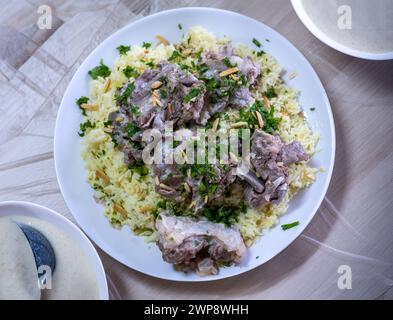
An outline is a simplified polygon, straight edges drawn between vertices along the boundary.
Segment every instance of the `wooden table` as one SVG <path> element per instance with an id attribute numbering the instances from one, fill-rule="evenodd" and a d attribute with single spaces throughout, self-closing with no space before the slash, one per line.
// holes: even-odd
<path id="1" fill-rule="evenodd" d="M 315 68 L 325 86 L 332 105 L 337 131 L 337 152 L 335 169 L 327 197 L 312 222 L 302 235 L 282 253 L 261 267 L 237 277 L 210 283 L 177 283 L 152 278 L 125 267 L 99 250 L 107 272 L 112 298 L 135 299 L 168 299 L 271 298 L 275 299 L 298 298 L 356 298 L 393 299 L 393 87 L 393 61 L 372 62 L 346 56 L 328 47 L 315 38 L 303 25 L 287 0 L 240 0 L 232 1 L 214 0 L 176 1 L 120 0 L 78 1 L 62 0 L 44 1 L 52 7 L 52 30 L 39 30 L 36 24 L 38 18 L 37 9 L 43 0 L 0 0 L 0 6 L 0 133 L 0 200 L 21 200 L 32 201 L 49 207 L 74 220 L 64 202 L 56 180 L 53 158 L 53 135 L 57 111 L 64 91 L 72 76 L 86 56 L 104 39 L 118 29 L 134 20 L 161 10 L 184 6 L 214 6 L 239 12 L 261 21 L 279 31 L 299 48 Z M 342 290 L 338 288 L 339 265 L 348 265 L 352 271 L 352 289 Z"/>

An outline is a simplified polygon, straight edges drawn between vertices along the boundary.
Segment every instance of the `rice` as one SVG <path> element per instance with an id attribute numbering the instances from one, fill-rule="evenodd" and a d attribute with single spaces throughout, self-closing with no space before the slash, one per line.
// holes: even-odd
<path id="1" fill-rule="evenodd" d="M 139 46 L 134 46 L 124 55 L 120 55 L 116 60 L 110 76 L 110 85 L 108 89 L 103 78 L 91 81 L 90 102 L 99 105 L 99 111 L 86 111 L 87 119 L 96 124 L 94 128 L 86 131 L 82 144 L 82 156 L 85 162 L 88 181 L 95 191 L 95 196 L 104 206 L 104 212 L 110 223 L 116 226 L 128 226 L 137 234 L 146 237 L 147 241 L 155 241 L 154 213 L 161 198 L 154 190 L 154 182 L 152 176 L 141 177 L 138 173 L 129 170 L 124 162 L 124 154 L 116 148 L 110 137 L 104 130 L 104 125 L 109 113 L 117 109 L 114 99 L 116 88 L 122 86 L 127 79 L 122 71 L 127 66 L 131 66 L 141 73 L 146 67 L 146 61 L 152 61 L 156 63 L 169 58 L 176 48 L 172 45 L 165 46 L 160 44 L 147 49 Z M 297 101 L 297 92 L 284 84 L 280 76 L 281 68 L 275 59 L 270 54 L 264 54 L 259 57 L 253 55 L 255 61 L 261 63 L 263 76 L 258 92 L 264 92 L 270 87 L 274 87 L 277 94 L 271 101 L 275 108 L 275 116 L 281 118 L 278 132 L 282 139 L 287 143 L 298 140 L 310 156 L 315 152 L 315 147 L 318 141 L 318 135 L 311 131 Z M 290 199 L 300 190 L 310 185 L 314 180 L 318 170 L 310 167 L 308 163 L 292 164 L 289 169 L 289 191 L 282 202 L 277 205 L 269 205 L 262 210 L 248 209 L 246 213 L 241 213 L 236 224 L 245 242 L 249 246 L 264 232 L 277 223 L 280 215 L 286 212 Z M 227 43 L 228 39 L 218 39 L 211 33 L 201 27 L 192 27 L 182 41 L 195 51 L 206 50 L 217 51 L 220 44 Z M 252 55 L 252 51 L 246 46 L 240 45 L 235 48 L 239 56 Z M 106 174 L 109 179 L 109 183 L 97 175 L 98 170 Z M 220 128 L 225 128 L 226 123 L 220 123 Z M 256 97 L 262 99 L 261 93 Z"/>

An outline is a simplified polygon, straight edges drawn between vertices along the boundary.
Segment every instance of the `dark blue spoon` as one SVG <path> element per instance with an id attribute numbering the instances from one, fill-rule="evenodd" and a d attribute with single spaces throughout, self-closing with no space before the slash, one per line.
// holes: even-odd
<path id="1" fill-rule="evenodd" d="M 46 271 L 45 274 L 40 276 L 40 271 L 45 270 L 41 267 L 49 267 L 52 275 L 54 271 L 56 266 L 56 257 L 52 246 L 48 239 L 38 230 L 28 225 L 22 223 L 16 222 L 25 235 L 28 241 L 33 253 L 38 273 L 39 278 L 41 283 L 44 283 L 47 275 Z"/>

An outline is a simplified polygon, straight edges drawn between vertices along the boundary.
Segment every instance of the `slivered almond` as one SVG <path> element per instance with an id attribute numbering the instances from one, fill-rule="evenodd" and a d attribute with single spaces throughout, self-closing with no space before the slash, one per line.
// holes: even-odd
<path id="1" fill-rule="evenodd" d="M 191 169 L 187 169 L 187 175 L 190 179 L 191 175 Z"/>
<path id="2" fill-rule="evenodd" d="M 306 177 L 311 180 L 314 181 L 315 180 L 315 176 L 312 175 L 308 173 L 307 175 L 306 173 Z"/>
<path id="3" fill-rule="evenodd" d="M 233 67 L 231 68 L 230 68 L 221 72 L 219 75 L 220 77 L 224 77 L 237 72 L 239 71 L 238 67 Z"/>
<path id="4" fill-rule="evenodd" d="M 121 206 L 115 203 L 114 203 L 113 207 L 116 212 L 120 213 L 124 217 L 126 218 L 127 216 L 127 211 Z"/>
<path id="5" fill-rule="evenodd" d="M 184 49 L 182 52 L 183 55 L 186 56 L 190 55 L 192 53 L 191 49 L 187 48 L 188 49 Z"/>
<path id="6" fill-rule="evenodd" d="M 206 195 L 204 199 L 204 203 L 207 204 L 209 199 L 208 195 Z"/>
<path id="7" fill-rule="evenodd" d="M 217 131 L 220 120 L 220 118 L 217 118 L 214 122 L 212 126 L 212 130 L 215 131 Z"/>
<path id="8" fill-rule="evenodd" d="M 98 109 L 98 105 L 96 104 L 91 104 L 85 103 L 81 105 L 81 108 L 85 109 L 83 110 L 93 111 L 97 111 Z"/>
<path id="9" fill-rule="evenodd" d="M 113 132 L 113 128 L 111 127 L 105 127 L 104 126 L 103 131 L 107 133 L 112 133 Z"/>
<path id="10" fill-rule="evenodd" d="M 169 113 L 172 113 L 173 111 L 173 107 L 171 103 L 168 103 L 168 104 L 167 108 Z"/>
<path id="11" fill-rule="evenodd" d="M 104 83 L 103 88 L 103 92 L 105 93 L 109 90 L 111 83 L 111 78 L 107 78 Z"/>
<path id="12" fill-rule="evenodd" d="M 100 170 L 96 170 L 96 176 L 102 180 L 105 184 L 109 184 L 110 180 L 110 179 L 104 172 Z"/>
<path id="13" fill-rule="evenodd" d="M 151 88 L 154 89 L 158 89 L 163 83 L 160 81 L 155 81 L 151 84 Z"/>
<path id="14" fill-rule="evenodd" d="M 159 186 L 163 189 L 167 190 L 168 191 L 176 191 L 176 190 L 162 183 L 160 183 Z"/>
<path id="15" fill-rule="evenodd" d="M 238 159 L 234 153 L 230 152 L 229 153 L 229 154 L 231 161 L 235 163 L 235 164 L 238 163 Z"/>
<path id="16" fill-rule="evenodd" d="M 160 185 L 160 181 L 158 176 L 156 176 L 155 179 L 155 183 L 157 186 Z"/>
<path id="17" fill-rule="evenodd" d="M 154 210 L 156 207 L 152 205 L 146 205 L 141 207 L 140 207 L 138 211 L 141 213 L 145 213 L 149 211 Z"/>
<path id="18" fill-rule="evenodd" d="M 157 98 L 156 97 L 155 101 L 158 106 L 163 107 L 163 103 Z"/>
<path id="19" fill-rule="evenodd" d="M 195 206 L 196 204 L 196 202 L 194 201 L 192 201 L 189 206 L 189 208 L 191 208 Z"/>
<path id="20" fill-rule="evenodd" d="M 265 96 L 263 96 L 263 101 L 268 112 L 269 110 L 270 112 L 271 107 L 269 99 Z"/>
<path id="21" fill-rule="evenodd" d="M 149 50 L 145 49 L 144 52 L 146 54 L 150 53 L 149 52 Z"/>
<path id="22" fill-rule="evenodd" d="M 122 122 L 124 119 L 122 117 L 118 116 L 115 118 L 116 123 L 117 122 Z"/>
<path id="23" fill-rule="evenodd" d="M 231 77 L 233 80 L 238 81 L 240 80 L 240 78 L 234 74 L 232 74 Z"/>
<path id="24" fill-rule="evenodd" d="M 238 122 L 233 124 L 229 127 L 234 128 L 238 128 L 245 127 L 249 124 L 246 122 Z"/>
<path id="25" fill-rule="evenodd" d="M 264 123 L 263 119 L 261 115 L 258 111 L 255 111 L 256 117 L 260 128 L 262 129 L 264 125 Z"/>
<path id="26" fill-rule="evenodd" d="M 157 35 L 156 37 L 160 42 L 166 46 L 169 45 L 169 41 L 164 37 L 160 35 Z"/>
<path id="27" fill-rule="evenodd" d="M 192 190 L 191 189 L 187 182 L 185 182 L 184 185 L 185 190 L 189 193 L 191 193 Z"/>
<path id="28" fill-rule="evenodd" d="M 280 161 L 281 162 L 277 162 L 277 166 L 281 167 L 285 164 L 284 163 Z"/>
<path id="29" fill-rule="evenodd" d="M 290 80 L 294 79 L 297 75 L 298 74 L 294 71 L 290 73 L 288 77 L 289 81 Z"/>

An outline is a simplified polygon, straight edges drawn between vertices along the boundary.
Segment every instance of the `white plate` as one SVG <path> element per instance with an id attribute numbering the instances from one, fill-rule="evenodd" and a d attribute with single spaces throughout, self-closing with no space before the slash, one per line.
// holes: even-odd
<path id="1" fill-rule="evenodd" d="M 88 259 L 95 272 L 98 286 L 100 299 L 104 300 L 108 300 L 108 290 L 105 272 L 100 259 L 94 247 L 86 236 L 80 230 L 80 229 L 67 219 L 61 215 L 50 209 L 33 203 L 20 201 L 8 201 L 0 203 L 0 217 L 25 216 L 35 218 L 49 223 L 60 229 L 69 237 L 77 243 Z"/>
<path id="2" fill-rule="evenodd" d="M 304 8 L 302 0 L 291 0 L 292 5 L 297 15 L 302 22 L 309 31 L 316 37 L 321 41 L 327 45 L 343 53 L 356 57 L 371 60 L 388 60 L 393 59 L 393 52 L 385 52 L 379 53 L 363 51 L 352 48 L 345 45 L 331 38 L 319 28 L 315 24 L 311 17 L 309 16 Z"/>
<path id="3" fill-rule="evenodd" d="M 311 66 L 300 52 L 282 36 L 264 24 L 239 14 L 223 10 L 207 8 L 183 8 L 158 13 L 140 20 L 125 27 L 108 38 L 92 52 L 76 72 L 65 93 L 60 107 L 56 124 L 54 149 L 56 169 L 59 184 L 66 203 L 81 227 L 94 242 L 115 259 L 132 268 L 146 274 L 161 278 L 182 281 L 204 281 L 223 278 L 239 274 L 261 265 L 275 256 L 296 239 L 313 217 L 325 195 L 332 174 L 335 151 L 335 133 L 332 113 L 326 93 L 318 77 Z M 318 174 L 317 181 L 308 189 L 302 192 L 293 200 L 287 213 L 281 219 L 280 223 L 287 223 L 299 220 L 300 226 L 283 232 L 279 225 L 271 230 L 249 249 L 248 255 L 241 265 L 222 269 L 217 276 L 199 277 L 192 273 L 175 272 L 172 265 L 163 261 L 159 250 L 155 244 L 148 244 L 140 237 L 136 236 L 126 227 L 121 230 L 113 229 L 103 214 L 103 207 L 93 199 L 93 190 L 86 181 L 86 173 L 80 153 L 80 139 L 77 134 L 82 117 L 74 101 L 79 97 L 89 95 L 89 79 L 87 72 L 98 64 L 101 58 L 110 66 L 118 55 L 115 48 L 121 44 L 140 44 L 144 41 L 153 43 L 157 34 L 164 35 L 170 42 L 178 42 L 185 31 L 190 27 L 200 25 L 221 37 L 227 35 L 236 43 L 241 42 L 252 46 L 253 36 L 264 43 L 264 50 L 274 55 L 282 66 L 290 72 L 295 70 L 299 75 L 289 84 L 301 91 L 300 102 L 308 115 L 311 127 L 321 133 L 321 139 L 318 148 L 323 149 L 313 157 L 311 164 L 316 167 L 324 167 L 326 172 Z M 182 23 L 183 31 L 177 28 L 178 23 Z M 309 107 L 316 107 L 315 111 L 309 113 Z"/>

